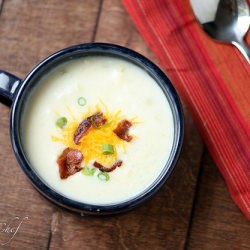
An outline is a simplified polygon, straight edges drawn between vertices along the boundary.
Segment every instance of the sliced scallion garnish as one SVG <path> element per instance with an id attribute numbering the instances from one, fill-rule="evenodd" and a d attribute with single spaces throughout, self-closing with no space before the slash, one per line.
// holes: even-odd
<path id="1" fill-rule="evenodd" d="M 57 126 L 62 129 L 65 128 L 65 127 L 67 123 L 67 118 L 65 117 L 61 117 L 59 118 L 58 118 L 56 122 L 56 126 Z"/>
<path id="2" fill-rule="evenodd" d="M 82 173 L 86 176 L 93 176 L 96 170 L 97 169 L 92 168 L 94 169 L 89 169 L 88 167 L 84 167 L 82 171 Z"/>
<path id="3" fill-rule="evenodd" d="M 99 174 L 97 175 L 100 180 L 103 181 L 109 181 L 110 177 L 108 173 L 104 172 L 99 172 L 101 173 L 97 173 Z"/>
<path id="4" fill-rule="evenodd" d="M 114 149 L 113 145 L 109 144 L 103 144 L 102 147 L 102 153 L 105 155 L 109 155 L 114 154 Z"/>
<path id="5" fill-rule="evenodd" d="M 94 128 L 99 129 L 101 127 L 98 127 L 94 120 L 94 116 L 91 116 L 90 120 L 92 124 L 94 127 Z"/>
<path id="6" fill-rule="evenodd" d="M 82 106 L 86 105 L 87 101 L 86 98 L 82 97 L 79 97 L 78 99 L 78 103 L 81 107 Z"/>

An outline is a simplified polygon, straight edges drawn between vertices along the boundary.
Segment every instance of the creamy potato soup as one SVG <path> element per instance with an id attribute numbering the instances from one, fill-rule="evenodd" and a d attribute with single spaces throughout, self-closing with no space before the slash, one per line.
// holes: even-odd
<path id="1" fill-rule="evenodd" d="M 34 170 L 47 185 L 65 197 L 81 202 L 98 205 L 117 203 L 131 199 L 139 194 L 152 184 L 162 171 L 170 155 L 173 143 L 174 132 L 173 117 L 168 101 L 161 89 L 152 77 L 139 67 L 127 61 L 116 58 L 101 56 L 92 56 L 72 60 L 57 67 L 42 78 L 40 84 L 31 95 L 25 110 L 22 135 L 26 155 Z"/>

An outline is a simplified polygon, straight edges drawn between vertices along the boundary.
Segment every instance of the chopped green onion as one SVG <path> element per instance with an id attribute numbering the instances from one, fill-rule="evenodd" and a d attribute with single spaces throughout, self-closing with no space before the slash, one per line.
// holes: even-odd
<path id="1" fill-rule="evenodd" d="M 82 106 L 86 105 L 87 101 L 84 97 L 79 97 L 78 99 L 78 103 L 81 107 Z"/>
<path id="2" fill-rule="evenodd" d="M 65 127 L 67 123 L 67 118 L 65 117 L 61 117 L 59 118 L 58 118 L 56 122 L 56 126 L 57 126 L 62 129 L 65 128 Z"/>
<path id="3" fill-rule="evenodd" d="M 92 168 L 94 169 L 88 169 L 90 168 L 86 167 L 84 169 L 83 167 L 82 173 L 86 176 L 93 176 L 96 170 L 97 169 Z"/>
<path id="4" fill-rule="evenodd" d="M 114 154 L 114 149 L 113 145 L 109 144 L 103 144 L 102 147 L 102 152 L 105 156 L 106 155 Z"/>
<path id="5" fill-rule="evenodd" d="M 90 120 L 92 124 L 94 127 L 94 128 L 99 129 L 101 127 L 98 127 L 94 120 L 94 116 L 91 116 Z"/>
<path id="6" fill-rule="evenodd" d="M 108 181 L 110 178 L 109 174 L 105 172 L 99 172 L 101 173 L 97 173 L 99 174 L 97 175 L 100 180 L 103 181 Z"/>

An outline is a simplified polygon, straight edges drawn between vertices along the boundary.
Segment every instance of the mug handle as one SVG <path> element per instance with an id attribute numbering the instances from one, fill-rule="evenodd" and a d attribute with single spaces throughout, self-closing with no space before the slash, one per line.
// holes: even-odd
<path id="1" fill-rule="evenodd" d="M 10 101 L 13 102 L 15 94 L 15 92 L 21 81 L 21 79 L 9 73 L 2 70 L 0 70 L 0 95 L 3 96 Z"/>

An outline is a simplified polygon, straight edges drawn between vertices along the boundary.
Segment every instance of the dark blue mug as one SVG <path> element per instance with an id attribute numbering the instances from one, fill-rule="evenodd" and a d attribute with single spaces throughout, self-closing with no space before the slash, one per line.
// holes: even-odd
<path id="1" fill-rule="evenodd" d="M 82 214 L 105 215 L 120 213 L 127 211 L 137 206 L 151 197 L 165 182 L 169 177 L 177 162 L 181 149 L 184 131 L 184 122 L 181 104 L 177 93 L 170 81 L 162 71 L 154 64 L 146 58 L 138 53 L 127 48 L 112 44 L 100 43 L 90 43 L 86 44 L 82 44 L 63 49 L 49 56 L 32 69 L 28 75 L 22 80 L 11 74 L 0 70 L 0 94 L 12 103 L 10 126 L 10 131 L 12 146 L 16 157 L 22 169 L 36 189 L 51 201 L 63 207 Z M 41 180 L 25 155 L 22 139 L 20 135 L 21 122 L 25 103 L 29 102 L 29 95 L 37 86 L 40 80 L 46 73 L 60 64 L 76 58 L 86 57 L 90 55 L 101 55 L 114 56 L 131 62 L 144 70 L 158 83 L 165 95 L 170 105 L 174 120 L 174 141 L 170 156 L 164 168 L 157 178 L 144 192 L 128 201 L 115 204 L 101 205 L 95 205 L 78 202 L 63 196 L 54 190 Z"/>

